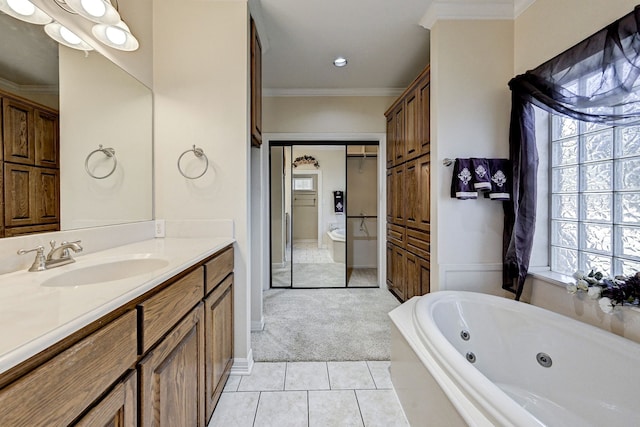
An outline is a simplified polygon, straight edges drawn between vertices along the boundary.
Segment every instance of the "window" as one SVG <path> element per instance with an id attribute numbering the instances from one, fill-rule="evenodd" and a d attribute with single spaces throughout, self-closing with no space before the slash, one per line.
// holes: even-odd
<path id="1" fill-rule="evenodd" d="M 578 269 L 586 271 L 593 269 L 611 275 L 632 274 L 640 270 L 640 126 L 613 127 L 579 121 L 555 115 L 551 119 L 551 270 L 560 273 L 570 275 Z M 589 79 L 585 78 L 575 85 L 589 85 Z"/>
<path id="2" fill-rule="evenodd" d="M 314 181 L 313 177 L 301 177 L 299 178 L 293 178 L 293 189 L 296 190 L 314 190 Z"/>

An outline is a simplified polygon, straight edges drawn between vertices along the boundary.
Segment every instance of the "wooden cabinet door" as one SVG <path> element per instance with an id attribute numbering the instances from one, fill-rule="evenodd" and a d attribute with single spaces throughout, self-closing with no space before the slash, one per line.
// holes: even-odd
<path id="1" fill-rule="evenodd" d="M 76 427 L 91 427 L 95 426 L 126 427 L 135 427 L 137 424 L 137 380 L 135 372 L 121 382 L 110 392 L 94 407 L 73 426 Z"/>
<path id="2" fill-rule="evenodd" d="M 404 175 L 405 169 L 404 165 L 393 167 L 392 172 L 393 176 L 392 181 L 393 187 L 391 190 L 391 198 L 393 207 L 392 210 L 393 215 L 392 222 L 398 225 L 405 225 L 405 214 L 404 191 Z"/>
<path id="3" fill-rule="evenodd" d="M 394 216 L 394 210 L 393 195 L 395 190 L 394 185 L 394 178 L 393 169 L 390 168 L 386 170 L 386 208 L 387 212 L 386 213 L 386 217 L 387 223 L 392 223 Z"/>
<path id="4" fill-rule="evenodd" d="M 430 261 L 426 260 L 422 258 L 418 257 L 419 279 L 420 287 L 415 289 L 418 293 L 419 291 L 418 295 L 424 295 L 430 292 Z"/>
<path id="5" fill-rule="evenodd" d="M 229 375 L 233 361 L 233 275 L 229 275 L 205 300 L 205 361 L 206 419 L 209 420 L 213 413 Z"/>
<path id="6" fill-rule="evenodd" d="M 387 119 L 386 124 L 386 167 L 390 168 L 394 165 L 395 155 L 395 116 L 392 112 L 385 118 Z"/>
<path id="7" fill-rule="evenodd" d="M 426 154 L 418 158 L 406 163 L 403 192 L 405 199 L 405 210 L 404 215 L 407 227 L 418 229 L 424 231 L 430 231 L 430 155 Z"/>
<path id="8" fill-rule="evenodd" d="M 393 251 L 394 245 L 387 243 L 386 248 L 386 282 L 389 289 L 392 289 L 394 285 L 393 282 Z"/>
<path id="9" fill-rule="evenodd" d="M 33 177 L 36 181 L 35 187 L 36 201 L 35 205 L 36 213 L 34 219 L 36 223 L 41 224 L 55 223 L 59 222 L 60 200 L 59 170 L 55 169 L 43 168 L 34 168 L 34 175 Z"/>
<path id="10" fill-rule="evenodd" d="M 405 149 L 405 125 L 404 104 L 400 103 L 393 112 L 395 129 L 394 132 L 394 165 L 399 165 L 403 163 L 405 159 L 404 157 Z"/>
<path id="11" fill-rule="evenodd" d="M 250 20 L 251 32 L 250 50 L 251 52 L 251 135 L 252 145 L 260 147 L 262 143 L 262 55 L 262 51 L 260 39 L 253 19 Z"/>
<path id="12" fill-rule="evenodd" d="M 36 172 L 35 168 L 30 166 L 6 163 L 4 165 L 4 176 L 5 226 L 10 227 L 32 225 L 36 223 L 36 207 L 37 199 L 36 180 L 35 176 Z"/>
<path id="13" fill-rule="evenodd" d="M 204 383 L 204 321 L 203 304 L 201 303 L 181 320 L 168 334 L 139 364 L 140 409 L 140 426 L 186 426 L 201 427 L 205 426 Z"/>
<path id="14" fill-rule="evenodd" d="M 406 300 L 416 296 L 424 295 L 430 292 L 430 262 L 410 252 L 406 252 L 405 269 L 406 293 Z"/>
<path id="15" fill-rule="evenodd" d="M 58 116 L 55 114 L 36 109 L 34 112 L 35 128 L 35 165 L 44 167 L 55 168 L 59 168 L 59 125 Z"/>
<path id="16" fill-rule="evenodd" d="M 4 161 L 9 162 L 31 165 L 35 165 L 35 158 L 34 129 L 33 120 L 34 112 L 33 107 L 20 101 L 7 98 L 3 98 L 3 121 Z"/>
<path id="17" fill-rule="evenodd" d="M 420 154 L 430 153 L 430 78 L 428 73 L 420 83 L 418 87 L 419 104 L 418 115 L 419 127 L 418 125 L 419 135 Z"/>
<path id="18" fill-rule="evenodd" d="M 400 300 L 405 301 L 406 293 L 405 267 L 406 257 L 406 251 L 392 244 L 392 275 L 393 273 L 392 282 L 392 290 Z"/>
<path id="19" fill-rule="evenodd" d="M 405 161 L 412 159 L 420 155 L 419 126 L 419 117 L 418 117 L 420 97 L 418 95 L 418 90 L 413 90 L 407 94 L 404 103 L 404 108 L 405 126 L 404 130 L 405 140 L 404 149 L 405 147 L 404 157 Z"/>
<path id="20" fill-rule="evenodd" d="M 417 159 L 415 172 L 417 177 L 419 196 L 415 204 L 416 208 L 416 218 L 415 227 L 420 230 L 426 231 L 430 231 L 430 193 L 431 189 L 430 184 L 430 154 L 425 154 Z"/>

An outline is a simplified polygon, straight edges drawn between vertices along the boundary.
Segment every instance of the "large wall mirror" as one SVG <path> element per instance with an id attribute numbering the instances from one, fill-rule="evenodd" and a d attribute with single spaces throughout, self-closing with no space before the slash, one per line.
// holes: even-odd
<path id="1" fill-rule="evenodd" d="M 153 185 L 152 166 L 153 152 L 152 129 L 152 91 L 96 51 L 87 54 L 57 44 L 46 35 L 41 26 L 25 23 L 0 12 L 0 86 L 1 90 L 55 109 L 59 110 L 60 148 L 59 174 L 60 178 L 60 228 L 64 230 L 151 220 L 153 215 Z M 87 156 L 101 146 L 114 149 L 117 162 L 115 170 L 108 178 L 96 179 L 87 174 L 85 163 Z M 91 157 L 88 166 L 96 176 L 103 176 L 113 168 L 113 159 L 99 151 Z M 12 194 L 5 192 L 5 201 Z"/>

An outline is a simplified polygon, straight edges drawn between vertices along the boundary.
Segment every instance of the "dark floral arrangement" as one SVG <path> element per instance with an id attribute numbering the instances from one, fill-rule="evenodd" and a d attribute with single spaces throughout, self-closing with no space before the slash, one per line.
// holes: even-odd
<path id="1" fill-rule="evenodd" d="M 612 313 L 615 307 L 627 305 L 640 306 L 640 271 L 630 276 L 616 276 L 613 278 L 605 277 L 602 273 L 591 270 L 587 275 L 582 271 L 577 271 L 573 276 L 577 281 L 567 285 L 567 291 L 572 294 L 579 292 L 586 292 L 591 299 L 598 300 L 600 308 L 606 313 Z"/>
<path id="2" fill-rule="evenodd" d="M 311 164 L 316 167 L 314 168 L 319 168 L 320 166 L 318 161 L 312 156 L 307 155 L 303 155 L 303 156 L 298 157 L 294 160 L 293 165 L 294 168 L 301 164 Z"/>

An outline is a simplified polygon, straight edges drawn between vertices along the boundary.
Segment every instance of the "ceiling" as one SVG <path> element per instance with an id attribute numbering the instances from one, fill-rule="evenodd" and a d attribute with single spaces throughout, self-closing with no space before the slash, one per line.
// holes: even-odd
<path id="1" fill-rule="evenodd" d="M 45 34 L 42 26 L 27 23 L 0 12 L 0 57 L 0 78 L 19 86 L 23 89 L 27 88 L 58 87 L 58 44 Z"/>
<path id="2" fill-rule="evenodd" d="M 256 21 L 263 46 L 263 84 L 265 94 L 394 94 L 409 84 L 429 62 L 430 28 L 436 19 L 511 19 L 536 0 L 248 0 L 251 12 Z M 46 36 L 41 26 L 25 24 L 0 12 L 0 77 L 24 86 L 57 86 L 57 44 Z M 338 55 L 348 58 L 348 65 L 343 68 L 334 67 L 333 61 Z M 19 27 L 26 33 L 27 37 L 17 36 Z M 38 52 L 27 56 L 25 52 Z M 28 43 L 28 48 L 19 43 Z"/>
<path id="3" fill-rule="evenodd" d="M 429 31 L 418 24 L 432 0 L 259 0 L 251 4 L 263 45 L 263 85 L 266 91 L 288 89 L 303 89 L 326 90 L 402 88 L 407 86 L 429 62 Z M 348 58 L 348 65 L 343 68 L 334 67 L 333 61 L 338 55 Z"/>

